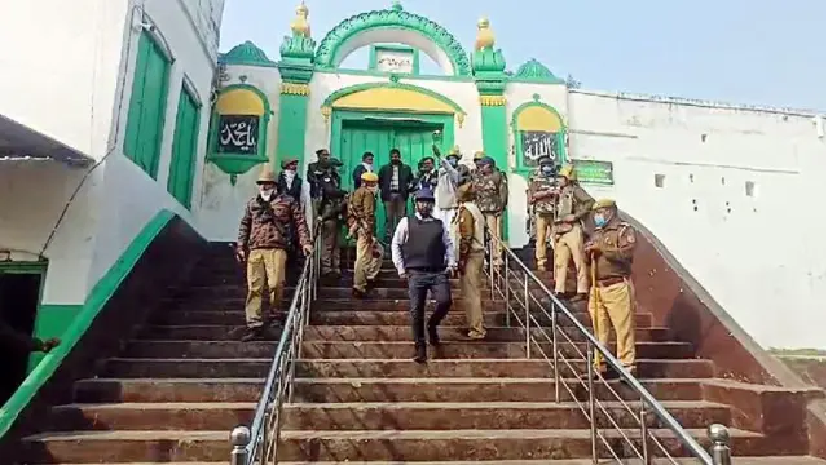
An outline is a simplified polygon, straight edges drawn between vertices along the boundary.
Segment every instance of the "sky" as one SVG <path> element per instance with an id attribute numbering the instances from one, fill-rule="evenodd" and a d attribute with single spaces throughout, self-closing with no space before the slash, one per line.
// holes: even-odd
<path id="1" fill-rule="evenodd" d="M 509 0 L 401 0 L 405 10 L 424 15 L 450 31 L 470 53 L 473 48 L 478 18 L 488 16 L 496 37 L 496 47 L 503 50 L 510 71 L 534 57 L 562 79 L 571 74 L 585 89 L 628 92 L 746 104 L 826 110 L 826 38 L 817 32 L 826 20 L 826 0 L 629 0 L 622 2 L 606 0 Z M 279 59 L 278 49 L 300 0 L 227 0 L 221 34 L 221 52 L 250 39 L 274 61 Z M 326 32 L 350 15 L 391 6 L 391 0 L 305 0 L 310 11 L 309 18 L 313 38 L 320 42 Z M 360 49 L 342 64 L 351 68 L 367 68 L 367 48 Z M 421 71 L 440 75 L 434 62 L 424 63 Z"/>

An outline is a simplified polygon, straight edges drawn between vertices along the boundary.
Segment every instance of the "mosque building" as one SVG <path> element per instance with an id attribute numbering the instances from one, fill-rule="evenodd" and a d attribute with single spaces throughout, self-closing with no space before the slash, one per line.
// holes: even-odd
<path id="1" fill-rule="evenodd" d="M 727 313 L 764 347 L 826 348 L 819 329 L 826 325 L 818 300 L 826 290 L 826 247 L 818 246 L 817 229 L 806 225 L 826 162 L 824 118 L 815 112 L 573 88 L 553 71 L 551 62 L 508 63 L 509 38 L 496 35 L 496 18 L 476 19 L 477 34 L 474 44 L 463 44 L 437 22 L 398 2 L 346 18 L 329 31 L 312 30 L 311 0 L 298 6 L 275 58 L 251 42 L 240 43 L 221 55 L 217 51 L 224 1 L 147 0 L 143 2 L 81 0 L 98 8 L 81 18 L 62 2 L 39 16 L 40 25 L 74 39 L 57 44 L 42 39 L 3 58 L 19 71 L 0 78 L 0 273 L 27 270 L 42 277 L 37 325 L 58 333 L 106 284 L 110 271 L 128 261 L 127 248 L 162 211 L 180 216 L 208 241 L 234 242 L 245 201 L 255 192 L 255 181 L 263 164 L 298 158 L 302 175 L 323 147 L 343 162 L 342 173 L 349 173 L 367 150 L 376 154 L 376 165 L 386 163 L 390 148 L 398 148 L 411 167 L 438 145 L 444 153 L 456 146 L 470 165 L 475 151 L 483 150 L 508 177 L 510 195 L 503 236 L 516 250 L 529 244 L 526 190 L 540 155 L 551 155 L 559 164 L 572 164 L 581 184 L 595 197 L 614 197 L 622 210 L 648 228 Z M 368 46 L 370 63 L 364 70 L 342 67 L 347 56 Z M 10 41 L 27 26 L 11 21 L 0 36 Z M 11 15 L 32 15 L 36 2 L 17 2 Z M 437 63 L 441 74 L 424 74 L 420 65 L 425 56 Z"/>

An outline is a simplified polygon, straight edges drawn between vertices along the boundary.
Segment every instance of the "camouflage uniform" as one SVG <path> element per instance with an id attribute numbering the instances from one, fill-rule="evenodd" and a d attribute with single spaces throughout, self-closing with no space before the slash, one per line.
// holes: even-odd
<path id="1" fill-rule="evenodd" d="M 550 160 L 541 164 L 535 175 L 529 179 L 528 200 L 535 226 L 536 252 L 537 269 L 545 272 L 547 263 L 547 241 L 552 237 L 550 234 L 556 214 L 556 202 L 560 189 L 556 176 L 543 174 L 542 169 L 546 163 L 554 163 Z"/>
<path id="2" fill-rule="evenodd" d="M 262 301 L 265 280 L 269 287 L 269 299 L 271 311 L 281 304 L 286 273 L 287 250 L 291 247 L 291 232 L 293 228 L 297 229 L 299 241 L 302 247 L 310 245 L 310 237 L 304 214 L 298 203 L 289 195 L 279 195 L 269 201 L 264 200 L 260 195 L 247 202 L 244 214 L 240 224 L 237 245 L 239 249 L 244 251 L 247 258 L 247 274 L 248 292 L 246 302 L 246 319 L 248 328 L 256 328 L 262 326 Z"/>
<path id="3" fill-rule="evenodd" d="M 496 234 L 499 239 L 492 242 L 493 246 L 493 255 L 491 259 L 495 267 L 501 265 L 503 246 L 501 238 L 502 230 L 501 218 L 507 205 L 508 193 L 507 179 L 505 174 L 493 167 L 493 171 L 489 174 L 482 173 L 479 168 L 473 183 L 473 189 L 478 197 L 476 203 L 484 217 L 486 225 L 491 234 Z M 488 163 L 492 164 L 493 160 L 487 159 Z"/>

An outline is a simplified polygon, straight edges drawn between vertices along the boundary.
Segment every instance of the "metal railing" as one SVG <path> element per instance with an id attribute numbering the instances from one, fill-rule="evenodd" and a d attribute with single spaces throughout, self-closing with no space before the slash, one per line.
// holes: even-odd
<path id="1" fill-rule="evenodd" d="M 513 319 L 525 332 L 525 358 L 541 357 L 546 360 L 553 375 L 555 402 L 560 403 L 563 388 L 590 424 L 593 460 L 595 464 L 607 455 L 622 464 L 629 459 L 639 459 L 644 464 L 651 464 L 655 455 L 674 463 L 678 463 L 661 440 L 653 435 L 648 429 L 657 424 L 671 431 L 691 457 L 706 465 L 729 465 L 731 453 L 728 444 L 728 432 L 725 426 L 716 424 L 708 427 L 708 434 L 713 444 L 710 455 L 620 362 L 510 249 L 488 230 L 487 263 L 485 273 L 489 280 L 491 299 L 502 299 L 506 308 L 505 325 L 511 327 Z M 596 352 L 632 391 L 638 402 L 627 402 L 598 370 L 594 370 L 594 357 Z M 499 267 L 492 261 L 498 243 L 503 251 Z M 629 421 L 636 425 L 640 434 L 629 434 L 629 429 L 620 425 Z M 583 371 L 576 367 L 583 362 L 587 365 Z M 618 404 L 620 412 L 611 413 L 618 408 L 606 404 Z M 568 320 L 569 324 L 561 325 L 562 319 Z"/>
<path id="2" fill-rule="evenodd" d="M 246 465 L 278 463 L 277 450 L 280 433 L 283 403 L 292 401 L 294 391 L 295 361 L 299 359 L 303 339 L 304 329 L 309 317 L 310 304 L 317 298 L 317 279 L 320 255 L 319 241 L 321 227 L 316 221 L 313 237 L 314 253 L 306 259 L 292 298 L 287 316 L 264 388 L 255 410 L 254 416 L 250 427 L 238 426 L 231 431 L 231 441 L 234 446 L 231 453 L 231 464 L 236 465 Z"/>

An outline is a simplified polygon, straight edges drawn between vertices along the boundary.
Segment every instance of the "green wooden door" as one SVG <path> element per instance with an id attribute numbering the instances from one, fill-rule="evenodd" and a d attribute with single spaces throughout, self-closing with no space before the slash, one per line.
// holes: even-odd
<path id="1" fill-rule="evenodd" d="M 184 85 L 181 90 L 172 149 L 172 159 L 170 164 L 168 182 L 168 192 L 180 202 L 185 208 L 190 209 L 191 205 L 192 191 L 196 165 L 198 134 L 200 120 L 198 103 Z"/>
<path id="2" fill-rule="evenodd" d="M 340 152 L 333 155 L 343 162 L 341 173 L 344 188 L 351 192 L 353 188 L 352 172 L 361 162 L 362 155 L 367 151 L 373 152 L 375 159 L 374 163 L 376 171 L 389 162 L 389 153 L 391 149 L 396 148 L 400 150 L 403 162 L 408 165 L 416 172 L 418 163 L 421 159 L 432 154 L 431 148 L 432 144 L 433 132 L 432 128 L 399 128 L 376 126 L 371 127 L 357 126 L 343 128 L 340 144 Z M 383 203 L 378 200 L 376 220 L 377 237 L 383 240 L 385 236 L 385 212 Z"/>

